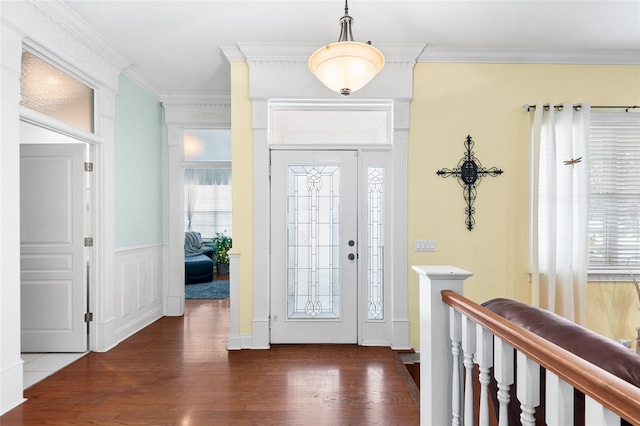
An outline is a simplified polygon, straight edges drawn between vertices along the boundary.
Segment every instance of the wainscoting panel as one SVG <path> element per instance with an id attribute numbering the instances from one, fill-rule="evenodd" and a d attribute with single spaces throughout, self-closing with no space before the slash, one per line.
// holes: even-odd
<path id="1" fill-rule="evenodd" d="M 116 335 L 117 341 L 120 342 L 163 316 L 163 310 L 161 297 L 163 285 L 162 280 L 162 269 L 163 245 L 153 245 L 117 250 L 115 259 L 116 277 L 115 289 L 117 302 Z"/>

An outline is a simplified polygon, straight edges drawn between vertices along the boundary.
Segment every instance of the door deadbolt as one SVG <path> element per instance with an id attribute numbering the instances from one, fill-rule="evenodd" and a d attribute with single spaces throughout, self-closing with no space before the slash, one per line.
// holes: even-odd
<path id="1" fill-rule="evenodd" d="M 348 243 L 348 245 L 352 247 L 353 245 L 354 247 L 355 243 L 353 240 L 349 240 Z"/>

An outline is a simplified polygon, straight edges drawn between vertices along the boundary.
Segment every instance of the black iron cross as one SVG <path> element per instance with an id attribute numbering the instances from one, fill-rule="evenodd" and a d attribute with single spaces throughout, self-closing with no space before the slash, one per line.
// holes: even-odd
<path id="1" fill-rule="evenodd" d="M 466 152 L 464 156 L 453 170 L 445 168 L 437 171 L 436 174 L 443 177 L 454 176 L 458 178 L 458 182 L 463 188 L 463 195 L 467 204 L 465 211 L 467 217 L 465 222 L 468 230 L 471 231 L 475 222 L 473 216 L 475 209 L 473 206 L 476 196 L 476 188 L 484 176 L 496 176 L 501 175 L 503 171 L 494 167 L 487 169 L 483 167 L 479 160 L 475 158 L 472 150 L 474 142 L 469 134 L 464 144 L 466 148 Z"/>

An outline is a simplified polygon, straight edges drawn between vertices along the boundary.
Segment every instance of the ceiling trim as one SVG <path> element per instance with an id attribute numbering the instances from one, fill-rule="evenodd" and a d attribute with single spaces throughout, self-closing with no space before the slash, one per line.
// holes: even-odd
<path id="1" fill-rule="evenodd" d="M 228 103 L 230 102 L 230 93 L 214 92 L 198 92 L 176 91 L 165 91 L 161 93 L 160 100 L 165 104 L 190 103 L 211 103 L 215 104 Z"/>
<path id="2" fill-rule="evenodd" d="M 240 49 L 236 46 L 221 46 L 220 49 L 229 62 L 244 62 L 246 59 Z"/>
<path id="3" fill-rule="evenodd" d="M 79 35 L 81 39 L 91 44 L 96 51 L 100 52 L 113 63 L 121 69 L 123 69 L 131 65 L 132 61 L 104 37 L 92 27 L 74 11 L 65 4 L 61 2 L 37 1 L 32 2 L 37 5 L 66 26 L 67 29 Z"/>
<path id="4" fill-rule="evenodd" d="M 231 118 L 231 103 L 229 94 L 209 92 L 163 92 L 161 99 L 165 112 L 165 123 L 170 124 L 181 124 L 200 125 L 208 127 L 226 128 L 230 128 Z"/>
<path id="5" fill-rule="evenodd" d="M 309 56 L 318 48 L 318 44 L 298 43 L 237 43 L 238 50 L 246 59 L 249 68 L 250 97 L 263 99 L 282 98 L 333 99 L 341 97 L 327 88 L 310 72 L 308 64 Z M 376 44 L 377 48 L 385 55 L 385 64 L 382 70 L 367 86 L 342 101 L 351 102 L 355 100 L 377 98 L 410 99 L 412 95 L 413 68 L 417 57 L 424 50 L 425 44 L 409 43 L 405 44 Z"/>
<path id="6" fill-rule="evenodd" d="M 159 101 L 161 100 L 161 93 L 156 86 L 150 83 L 148 79 L 141 74 L 133 65 L 127 68 L 122 70 L 122 74 L 124 75 L 145 91 L 156 100 Z"/>
<path id="7" fill-rule="evenodd" d="M 70 31 L 78 35 L 80 39 L 89 44 L 109 61 L 113 63 L 115 67 L 119 68 L 119 71 L 130 79 L 157 100 L 160 100 L 160 90 L 146 77 L 137 70 L 130 59 L 101 34 L 97 31 L 73 10 L 68 6 L 61 2 L 40 2 L 34 2 L 47 11 L 66 27 Z"/>
<path id="8" fill-rule="evenodd" d="M 535 63 L 558 64 L 577 64 L 636 65 L 640 64 L 640 50 L 588 50 L 554 51 L 535 49 L 458 48 L 434 47 L 427 47 L 418 58 L 418 62 L 423 63 L 433 62 L 468 63 Z"/>

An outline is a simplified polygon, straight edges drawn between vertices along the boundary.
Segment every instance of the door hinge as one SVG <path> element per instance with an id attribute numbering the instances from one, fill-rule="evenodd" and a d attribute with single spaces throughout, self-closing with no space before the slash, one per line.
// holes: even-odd
<path id="1" fill-rule="evenodd" d="M 84 239 L 84 247 L 92 247 L 93 245 L 93 238 L 91 237 L 87 237 L 85 238 Z"/>
<path id="2" fill-rule="evenodd" d="M 85 162 L 84 165 L 84 171 L 87 172 L 92 172 L 93 170 L 93 163 L 91 162 Z"/>
<path id="3" fill-rule="evenodd" d="M 93 321 L 93 314 L 92 312 L 88 312 L 84 314 L 84 320 L 85 322 L 89 322 Z"/>

